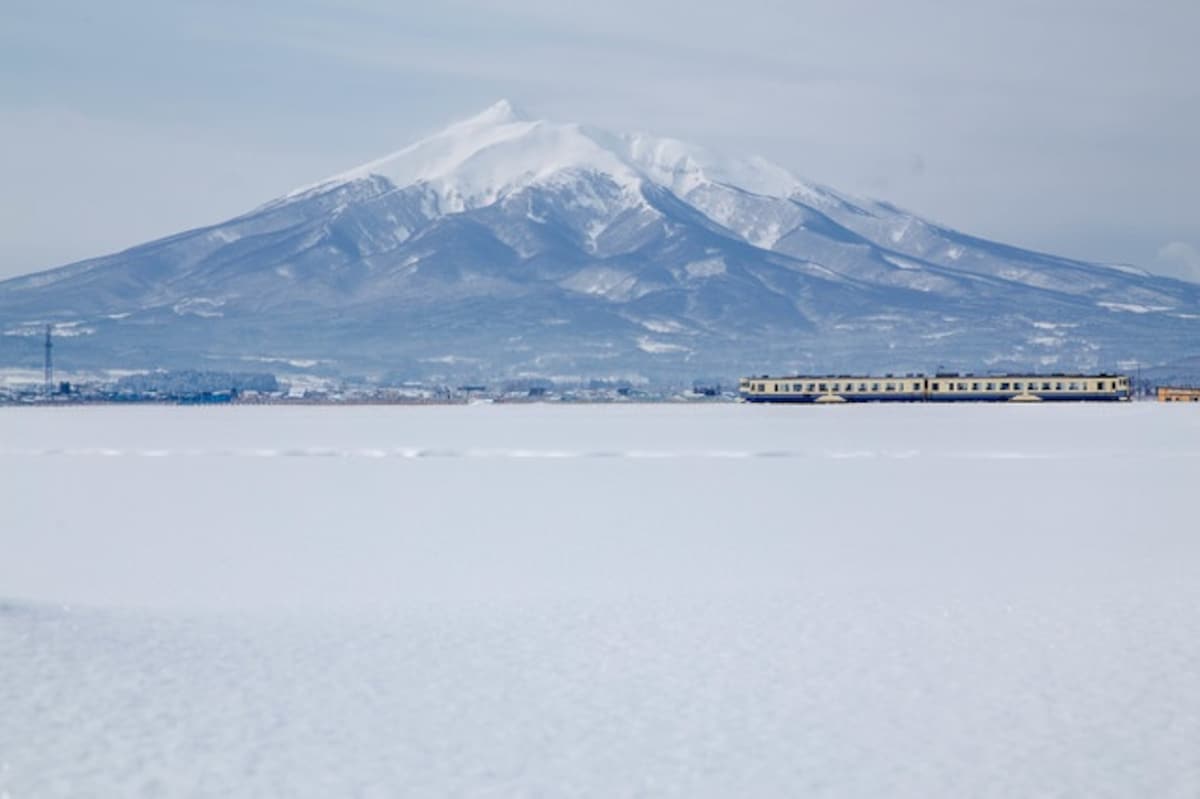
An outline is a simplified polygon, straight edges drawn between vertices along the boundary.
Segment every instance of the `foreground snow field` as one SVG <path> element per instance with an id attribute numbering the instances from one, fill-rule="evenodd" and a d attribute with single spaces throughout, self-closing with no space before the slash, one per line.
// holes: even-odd
<path id="1" fill-rule="evenodd" d="M 331 408 L 2 408 L 0 413 L 0 796 L 969 796 L 1192 797 L 1200 793 L 1200 544 L 1194 495 L 1200 458 L 1200 413 L 1188 406 L 1140 405 L 1025 407 L 494 406 Z"/>

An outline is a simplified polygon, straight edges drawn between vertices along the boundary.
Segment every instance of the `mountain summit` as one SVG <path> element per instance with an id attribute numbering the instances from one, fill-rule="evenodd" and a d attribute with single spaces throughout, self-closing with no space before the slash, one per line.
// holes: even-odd
<path id="1" fill-rule="evenodd" d="M 283 371 L 305 368 L 426 379 L 572 376 L 664 380 L 755 371 L 912 370 L 936 367 L 1072 369 L 1169 360 L 1195 353 L 1200 332 L 1200 286 L 1014 248 L 958 233 L 884 203 L 856 199 L 810 183 L 760 158 L 724 158 L 681 141 L 529 118 L 504 101 L 380 159 L 286 194 L 242 216 L 111 255 L 0 283 L 0 365 L 37 364 L 37 333 L 53 322 L 81 365 L 112 368 L 277 363 Z"/>

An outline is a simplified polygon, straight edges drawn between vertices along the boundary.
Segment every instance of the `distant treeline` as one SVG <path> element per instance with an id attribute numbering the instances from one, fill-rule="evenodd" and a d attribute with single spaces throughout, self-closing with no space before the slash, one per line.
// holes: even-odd
<path id="1" fill-rule="evenodd" d="M 160 371 L 131 375 L 120 378 L 115 385 L 115 391 L 120 394 L 183 396 L 228 392 L 235 393 L 254 391 L 267 393 L 279 391 L 280 387 L 274 375 L 269 373 L 176 370 L 172 371 Z"/>

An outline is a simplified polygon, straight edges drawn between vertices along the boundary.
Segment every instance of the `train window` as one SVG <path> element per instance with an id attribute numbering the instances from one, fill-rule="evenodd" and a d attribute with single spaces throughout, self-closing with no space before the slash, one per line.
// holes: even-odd
<path id="1" fill-rule="evenodd" d="M 1100 390 L 1105 390 L 1105 382 L 1103 381 L 1098 381 L 1097 385 L 1097 389 Z"/>
<path id="2" fill-rule="evenodd" d="M 973 382 L 971 385 L 971 390 L 974 391 L 978 391 L 980 386 L 981 385 L 977 382 Z"/>
<path id="3" fill-rule="evenodd" d="M 819 391 L 824 392 L 828 390 L 828 384 L 826 383 L 820 383 L 819 386 Z"/>
<path id="4" fill-rule="evenodd" d="M 932 390 L 935 391 L 939 391 L 940 389 L 940 384 L 936 382 L 932 384 Z"/>
<path id="5" fill-rule="evenodd" d="M 812 393 L 815 389 L 815 384 L 813 383 L 808 383 L 807 386 L 807 392 Z"/>
<path id="6" fill-rule="evenodd" d="M 886 384 L 885 391 L 890 392 L 895 391 L 895 384 L 890 382 Z"/>
<path id="7" fill-rule="evenodd" d="M 1051 389 L 1051 383 L 1047 382 L 1042 382 L 1041 387 L 1042 391 L 1047 391 Z"/>
<path id="8" fill-rule="evenodd" d="M 1023 389 L 1024 384 L 1021 382 L 1013 382 L 1013 390 L 1018 391 L 1024 390 Z"/>
<path id="9" fill-rule="evenodd" d="M 1079 390 L 1079 382 L 1072 381 L 1069 385 L 1069 390 L 1075 391 Z"/>
<path id="10" fill-rule="evenodd" d="M 765 388 L 764 384 L 760 383 L 756 386 L 755 390 L 761 392 L 765 390 Z"/>
<path id="11" fill-rule="evenodd" d="M 1063 390 L 1064 385 L 1063 382 L 1059 381 L 1055 383 L 1055 391 L 1059 391 Z"/>
<path id="12" fill-rule="evenodd" d="M 991 382 L 987 382 L 989 383 L 986 383 L 986 390 L 989 391 L 993 391 L 995 388 L 995 383 Z"/>
<path id="13" fill-rule="evenodd" d="M 915 391 L 919 391 L 921 386 L 919 382 L 914 382 L 912 385 L 912 390 Z"/>
<path id="14" fill-rule="evenodd" d="M 1010 383 L 1006 382 L 1002 382 L 1000 385 L 1000 391 L 1006 391 L 1010 390 Z"/>
<path id="15" fill-rule="evenodd" d="M 835 383 L 833 384 L 832 385 L 832 391 L 836 392 L 840 390 L 840 384 L 836 383 Z"/>
<path id="16" fill-rule="evenodd" d="M 871 391 L 878 392 L 880 389 L 880 384 L 878 383 L 872 383 L 871 387 Z"/>
<path id="17" fill-rule="evenodd" d="M 867 391 L 867 384 L 865 383 L 859 383 L 857 391 L 863 392 Z"/>

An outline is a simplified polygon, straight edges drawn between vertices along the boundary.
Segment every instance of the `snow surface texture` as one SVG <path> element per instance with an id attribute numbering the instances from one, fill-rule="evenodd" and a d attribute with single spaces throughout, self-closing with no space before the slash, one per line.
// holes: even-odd
<path id="1" fill-rule="evenodd" d="M 803 180 L 764 159 L 725 157 L 675 139 L 530 118 L 503 102 L 386 156 L 288 194 L 234 219 L 54 270 L 0 282 L 0 365 L 31 369 L 40 364 L 40 337 L 48 322 L 64 343 L 60 354 L 71 369 L 237 367 L 264 361 L 324 375 L 367 375 L 401 381 L 485 383 L 514 378 L 613 378 L 667 384 L 767 372 L 1116 368 L 1123 363 L 1163 363 L 1194 355 L 1200 332 L 1200 285 L 1038 253 L 968 236 L 883 202 L 855 198 Z"/>
<path id="2" fill-rule="evenodd" d="M 0 412 L 0 587 L 0 795 L 7 796 L 936 796 L 1193 797 L 1200 793 L 1200 614 L 1194 488 L 1200 457 L 1200 415 L 1187 406 L 938 407 L 486 406 L 413 408 L 160 408 L 10 409 Z"/>

